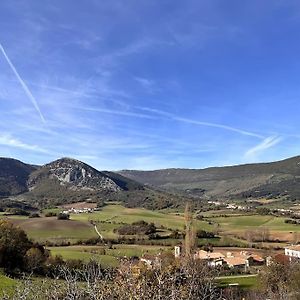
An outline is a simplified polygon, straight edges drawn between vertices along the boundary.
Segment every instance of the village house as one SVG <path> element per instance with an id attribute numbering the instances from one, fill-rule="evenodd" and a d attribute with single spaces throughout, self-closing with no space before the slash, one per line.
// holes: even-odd
<path id="1" fill-rule="evenodd" d="M 195 255 L 194 254 L 195 259 L 201 259 L 207 261 L 207 264 L 210 266 L 216 267 L 217 266 L 221 266 L 223 265 L 225 256 L 221 253 L 217 252 L 209 252 L 204 250 L 201 250 L 197 251 Z"/>
<path id="2" fill-rule="evenodd" d="M 300 258 L 300 245 L 291 245 L 293 246 L 289 246 L 285 248 L 285 255 L 291 258 L 293 257 L 296 258 Z"/>
<path id="3" fill-rule="evenodd" d="M 247 259 L 240 257 L 226 257 L 225 256 L 224 261 L 229 268 L 241 269 L 245 269 L 249 268 L 249 263 L 248 259 Z"/>
<path id="4" fill-rule="evenodd" d="M 213 267 L 222 266 L 228 266 L 229 268 L 242 269 L 246 270 L 251 266 L 257 266 L 262 265 L 266 262 L 263 258 L 256 254 L 251 253 L 246 251 L 242 251 L 233 253 L 232 252 L 228 252 L 224 254 L 220 252 L 211 252 L 203 250 L 197 250 L 194 255 L 194 259 L 199 259 L 205 261 L 208 265 Z M 174 254 L 177 259 L 181 257 L 181 246 L 176 246 L 174 250 Z"/>

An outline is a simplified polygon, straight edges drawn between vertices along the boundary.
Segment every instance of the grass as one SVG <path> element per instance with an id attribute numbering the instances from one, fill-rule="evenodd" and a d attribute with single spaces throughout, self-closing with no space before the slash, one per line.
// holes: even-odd
<path id="1" fill-rule="evenodd" d="M 55 217 L 42 217 L 40 218 L 30 218 L 22 219 L 8 218 L 16 225 L 23 229 L 28 235 L 28 236 L 36 241 L 41 242 L 49 241 L 56 242 L 63 240 L 63 241 L 67 241 L 74 242 L 80 239 L 85 239 L 94 237 L 98 237 L 92 225 L 87 222 L 81 222 L 73 220 L 59 220 Z"/>
<path id="2" fill-rule="evenodd" d="M 233 284 L 238 284 L 239 288 L 246 289 L 255 288 L 258 284 L 258 279 L 257 275 L 243 275 L 239 276 L 229 276 L 217 278 L 218 283 L 220 287 L 226 287 Z"/>
<path id="3" fill-rule="evenodd" d="M 129 224 L 133 222 L 143 220 L 150 223 L 151 222 L 155 223 L 158 226 L 165 226 L 166 228 L 177 229 L 183 229 L 185 223 L 184 218 L 185 217 L 181 215 L 171 214 L 139 208 L 126 208 L 120 205 L 108 205 L 103 207 L 101 211 L 88 214 L 72 214 L 71 217 L 72 219 L 80 221 L 87 221 L 91 220 L 98 221 L 102 221 L 120 223 L 125 223 Z M 201 228 L 205 230 L 209 230 L 213 227 L 206 222 L 202 221 L 195 221 L 196 228 Z"/>
<path id="4" fill-rule="evenodd" d="M 67 221 L 58 220 L 54 217 L 48 218 L 43 217 L 32 219 L 14 216 L 7 218 L 26 231 L 30 238 L 40 242 L 50 241 L 53 242 L 70 241 L 72 244 L 81 239 L 85 239 L 98 237 L 90 221 L 98 221 L 97 228 L 104 238 L 115 239 L 119 236 L 113 231 L 124 223 L 129 224 L 133 222 L 143 220 L 147 222 L 153 222 L 158 227 L 162 226 L 166 228 L 183 230 L 185 222 L 183 213 L 172 211 L 153 211 L 141 208 L 127 208 L 117 203 L 104 206 L 101 210 L 91 213 L 71 214 L 71 220 Z M 194 220 L 195 229 L 200 229 L 208 231 L 219 230 L 223 236 L 220 240 L 200 240 L 199 245 L 211 243 L 215 246 L 246 246 L 241 240 L 234 240 L 224 235 L 229 233 L 240 235 L 246 230 L 254 230 L 260 227 L 265 227 L 269 229 L 273 237 L 285 240 L 291 239 L 290 232 L 300 231 L 300 225 L 288 224 L 284 222 L 287 218 L 264 215 L 237 215 L 233 212 L 225 217 L 216 216 L 223 211 L 213 211 L 209 212 L 205 212 L 206 218 L 204 221 Z M 165 245 L 174 245 L 179 242 L 176 240 L 166 240 L 150 241 L 154 244 L 161 243 Z M 168 232 L 163 232 L 164 235 Z"/>
<path id="5" fill-rule="evenodd" d="M 5 292 L 9 293 L 12 292 L 16 284 L 16 280 L 10 278 L 0 273 L 0 295 L 1 297 L 1 293 Z"/>
<path id="6" fill-rule="evenodd" d="M 300 226 L 298 225 L 288 224 L 284 222 L 287 218 L 285 217 L 280 217 L 265 215 L 267 216 L 256 215 L 232 216 L 228 215 L 230 216 L 224 217 L 220 217 L 212 218 L 211 220 L 216 223 L 220 224 L 220 229 L 228 231 L 237 231 L 257 228 L 261 227 L 265 227 L 270 229 L 270 231 L 281 231 L 285 232 L 296 231 L 300 231 Z"/>
<path id="7" fill-rule="evenodd" d="M 219 238 L 212 238 L 208 239 L 202 238 L 204 239 L 198 239 L 198 246 L 203 246 L 209 244 L 210 244 L 214 247 L 247 247 L 248 245 L 249 244 L 245 241 L 229 236 L 222 236 Z"/>
<path id="8" fill-rule="evenodd" d="M 110 255 L 106 255 L 94 253 L 92 253 L 86 250 L 86 248 L 79 247 L 75 246 L 71 246 L 69 247 L 52 247 L 48 248 L 53 256 L 58 255 L 62 256 L 63 259 L 69 259 L 82 260 L 86 262 L 90 261 L 92 259 L 97 261 L 101 263 L 104 267 L 108 267 L 110 266 L 114 267 L 118 265 L 118 260 L 117 258 Z"/>
<path id="9" fill-rule="evenodd" d="M 147 222 L 153 222 L 158 227 L 183 230 L 185 222 L 183 214 L 175 213 L 177 214 L 158 211 L 153 211 L 141 208 L 126 208 L 118 204 L 110 204 L 103 207 L 101 211 L 97 211 L 92 213 L 70 214 L 70 221 L 58 220 L 54 217 L 48 217 L 33 218 L 13 216 L 8 218 L 16 225 L 25 230 L 29 237 L 38 242 L 44 242 L 49 241 L 55 243 L 59 243 L 67 241 L 71 243 L 76 243 L 76 241 L 98 237 L 90 221 L 98 221 L 97 228 L 104 238 L 116 239 L 119 235 L 113 231 L 124 223 L 130 224 L 136 221 L 143 220 Z M 206 221 L 195 220 L 195 228 L 210 231 L 213 229 L 213 225 L 209 225 Z M 175 245 L 178 241 L 167 241 L 168 245 Z M 51 211 L 60 211 L 59 207 L 58 209 L 44 210 L 44 213 Z M 165 235 L 169 233 L 168 229 L 160 234 Z"/>
<path id="10" fill-rule="evenodd" d="M 80 259 L 84 261 L 88 261 L 92 259 L 100 262 L 103 266 L 108 267 L 116 267 L 119 263 L 119 259 L 123 257 L 131 257 L 135 256 L 140 257 L 145 253 L 152 254 L 157 254 L 160 252 L 172 251 L 169 247 L 155 246 L 129 245 L 114 245 L 113 249 L 109 249 L 104 246 L 79 246 L 57 247 L 50 247 L 48 248 L 51 252 L 52 255 L 61 255 L 65 259 Z"/>

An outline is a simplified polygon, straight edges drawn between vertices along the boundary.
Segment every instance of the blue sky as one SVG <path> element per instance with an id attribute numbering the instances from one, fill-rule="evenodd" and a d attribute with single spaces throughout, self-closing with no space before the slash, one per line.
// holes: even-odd
<path id="1" fill-rule="evenodd" d="M 0 156 L 17 158 L 30 163 L 42 164 L 64 156 L 73 157 L 84 161 L 99 169 L 154 169 L 172 167 L 183 167 L 194 168 L 276 160 L 300 154 L 300 2 L 290 0 L 226 0 L 187 0 L 183 1 L 165 0 L 75 0 L 44 0 L 0 0 Z"/>

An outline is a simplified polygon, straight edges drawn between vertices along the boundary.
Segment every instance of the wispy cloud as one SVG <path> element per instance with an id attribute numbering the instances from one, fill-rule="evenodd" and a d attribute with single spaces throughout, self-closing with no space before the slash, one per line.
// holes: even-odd
<path id="1" fill-rule="evenodd" d="M 147 92 L 152 93 L 156 92 L 158 89 L 155 83 L 155 81 L 144 77 L 134 77 L 134 78 Z"/>
<path id="2" fill-rule="evenodd" d="M 196 120 L 191 119 L 178 116 L 174 114 L 164 111 L 156 109 L 145 107 L 137 107 L 138 109 L 152 113 L 164 116 L 168 119 L 180 122 L 197 125 L 202 126 L 204 126 L 218 128 L 238 133 L 243 135 L 250 136 L 262 139 L 265 137 L 261 135 L 256 133 L 226 125 L 222 124 L 215 123 Z"/>
<path id="3" fill-rule="evenodd" d="M 0 145 L 8 146 L 9 147 L 20 148 L 20 149 L 33 151 L 45 153 L 50 153 L 47 150 L 36 145 L 31 145 L 23 142 L 16 138 L 15 138 L 8 134 L 0 134 Z"/>
<path id="4" fill-rule="evenodd" d="M 0 45 L 0 49 L 2 53 L 10 67 L 13 72 L 20 83 L 24 91 L 34 107 L 38 113 L 43 123 L 45 123 L 45 119 L 40 109 L 36 99 L 35 98 L 32 94 L 28 87 L 17 71 L 15 67 L 11 61 L 6 53 L 6 52 L 1 44 Z"/>
<path id="5" fill-rule="evenodd" d="M 153 115 L 158 115 L 163 116 L 165 120 L 167 120 L 185 123 L 200 126 L 212 127 L 238 133 L 242 135 L 254 137 L 261 139 L 266 139 L 263 135 L 249 131 L 234 127 L 223 124 L 209 122 L 196 120 L 182 117 L 165 111 L 147 107 L 135 106 L 128 106 L 131 108 L 149 113 L 143 113 L 130 111 L 126 111 L 118 109 L 95 108 L 91 107 L 76 107 L 79 109 L 96 112 L 112 114 L 138 118 L 149 119 L 159 119 L 159 117 Z"/>
<path id="6" fill-rule="evenodd" d="M 252 159 L 256 157 L 257 155 L 270 148 L 276 145 L 283 140 L 281 139 L 283 138 L 276 136 L 272 136 L 265 138 L 262 142 L 251 148 L 245 153 L 244 157 L 248 159 Z"/>
<path id="7" fill-rule="evenodd" d="M 117 110 L 101 108 L 85 107 L 76 107 L 79 109 L 87 111 L 104 113 L 116 115 L 120 115 L 125 116 L 138 118 L 149 119 L 158 119 L 154 116 L 153 116 L 146 114 L 138 113 L 129 111 Z"/>

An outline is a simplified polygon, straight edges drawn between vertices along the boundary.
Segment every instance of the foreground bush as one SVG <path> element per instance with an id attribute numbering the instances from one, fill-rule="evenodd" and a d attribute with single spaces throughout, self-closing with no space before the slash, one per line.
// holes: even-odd
<path id="1" fill-rule="evenodd" d="M 215 271 L 208 268 L 207 266 L 195 261 L 190 262 L 179 266 L 172 265 L 165 268 L 160 268 L 149 270 L 141 268 L 137 274 L 135 267 L 128 263 L 122 266 L 117 270 L 103 270 L 100 266 L 95 263 L 88 263 L 82 270 L 76 271 L 72 270 L 66 266 L 59 267 L 55 279 L 41 281 L 27 280 L 16 288 L 14 295 L 4 295 L 2 299 L 21 299 L 25 300 L 34 299 L 38 300 L 45 299 L 85 299 L 114 300 L 118 299 L 147 300 L 151 299 L 158 300 L 163 300 L 167 299 L 178 300 L 189 299 L 193 300 L 200 299 L 215 300 L 222 299 L 221 294 L 221 290 L 216 287 L 215 280 Z"/>

